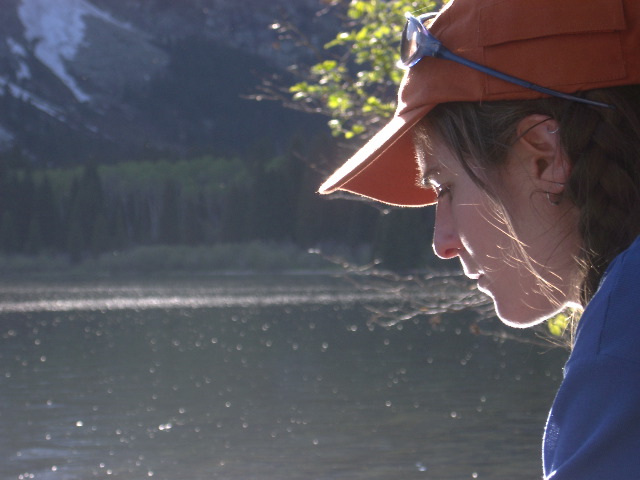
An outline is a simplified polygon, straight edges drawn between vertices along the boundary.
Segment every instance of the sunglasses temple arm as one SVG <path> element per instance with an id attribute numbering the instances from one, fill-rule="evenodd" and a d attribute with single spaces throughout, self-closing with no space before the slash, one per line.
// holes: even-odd
<path id="1" fill-rule="evenodd" d="M 603 108 L 613 108 L 611 105 L 578 97 L 544 87 L 538 85 L 504 73 L 497 71 L 485 66 L 476 63 L 454 54 L 444 46 L 440 45 L 435 56 L 458 63 L 513 84 L 545 94 L 568 100 Z"/>

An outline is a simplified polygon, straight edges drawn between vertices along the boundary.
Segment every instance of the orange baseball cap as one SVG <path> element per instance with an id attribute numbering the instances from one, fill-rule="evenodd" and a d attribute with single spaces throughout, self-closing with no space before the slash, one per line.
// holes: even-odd
<path id="1" fill-rule="evenodd" d="M 532 83 L 566 93 L 623 85 L 640 84 L 640 0 L 453 0 L 436 16 L 429 30 L 448 50 L 461 57 Z M 425 57 L 407 71 L 399 89 L 397 110 L 389 123 L 321 185 L 319 193 L 328 194 L 340 189 L 392 205 L 405 206 L 425 206 L 437 202 L 434 190 L 422 185 L 411 130 L 435 105 L 447 102 L 472 102 L 543 98 L 544 94 L 499 79 L 458 63 L 438 58 Z"/>

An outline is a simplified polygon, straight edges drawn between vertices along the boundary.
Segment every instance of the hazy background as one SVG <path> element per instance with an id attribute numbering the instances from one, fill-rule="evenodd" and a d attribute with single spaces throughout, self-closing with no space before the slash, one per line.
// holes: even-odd
<path id="1" fill-rule="evenodd" d="M 424 265 L 430 241 L 428 211 L 404 211 L 381 216 L 379 208 L 362 202 L 328 201 L 314 193 L 321 180 L 349 154 L 328 132 L 325 118 L 286 109 L 279 102 L 255 100 L 264 80 L 285 86 L 292 84 L 291 67 L 302 71 L 318 59 L 312 54 L 339 31 L 341 7 L 333 7 L 326 14 L 327 2 L 316 0 L 231 2 L 210 0 L 161 1 L 4 0 L 0 12 L 0 251 L 4 254 L 0 267 L 6 271 L 56 270 L 90 261 L 106 270 L 172 268 L 229 269 L 227 245 L 250 245 L 264 268 L 275 268 L 282 257 L 298 260 L 307 268 L 306 250 L 319 247 L 363 263 L 381 257 L 390 267 L 413 268 Z M 303 31 L 312 44 L 303 47 L 276 34 L 271 25 L 285 20 Z M 167 264 L 168 252 L 157 248 L 171 246 L 175 259 Z M 253 267 L 243 260 L 237 269 Z M 275 252 L 277 259 L 263 258 Z"/>

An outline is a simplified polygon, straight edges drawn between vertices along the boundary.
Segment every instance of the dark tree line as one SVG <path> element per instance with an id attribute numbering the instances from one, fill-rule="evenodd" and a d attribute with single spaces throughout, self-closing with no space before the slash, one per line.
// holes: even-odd
<path id="1" fill-rule="evenodd" d="M 323 246 L 356 249 L 365 245 L 390 267 L 412 268 L 424 265 L 430 241 L 428 209 L 399 209 L 383 216 L 370 203 L 327 199 L 314 193 L 322 178 L 294 156 L 295 147 L 286 155 L 270 154 L 265 144 L 243 159 L 220 159 L 205 157 L 191 160 L 124 163 L 116 165 L 98 165 L 91 163 L 75 169 L 34 170 L 24 166 L 0 167 L 0 247 L 5 254 L 39 254 L 64 255 L 74 262 L 106 252 L 123 250 L 139 245 L 207 245 L 256 241 L 291 243 L 303 248 Z"/>

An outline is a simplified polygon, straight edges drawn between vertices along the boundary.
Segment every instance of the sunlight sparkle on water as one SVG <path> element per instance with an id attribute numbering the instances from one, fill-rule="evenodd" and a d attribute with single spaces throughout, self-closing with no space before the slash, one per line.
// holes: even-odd
<path id="1" fill-rule="evenodd" d="M 248 285 L 233 289 L 219 285 L 213 280 L 209 286 L 190 288 L 188 282 L 180 286 L 156 286 L 152 288 L 129 287 L 117 281 L 84 287 L 59 285 L 54 292 L 39 284 L 12 284 L 0 285 L 0 313 L 95 311 L 145 310 L 156 309 L 186 309 L 281 306 L 324 305 L 352 305 L 359 302 L 374 302 L 398 299 L 399 290 L 386 288 L 346 289 L 338 277 L 334 282 L 319 286 L 295 282 L 282 286 L 273 281 L 273 286 L 262 286 L 259 290 Z M 439 280 L 434 280 L 413 286 L 411 297 L 424 300 L 423 306 L 425 314 L 434 314 L 442 311 L 443 287 L 452 290 Z M 461 289 L 461 297 L 450 302 L 458 308 L 483 304 L 488 301 L 480 292 Z M 350 325 L 351 331 L 355 331 L 358 326 Z"/>

